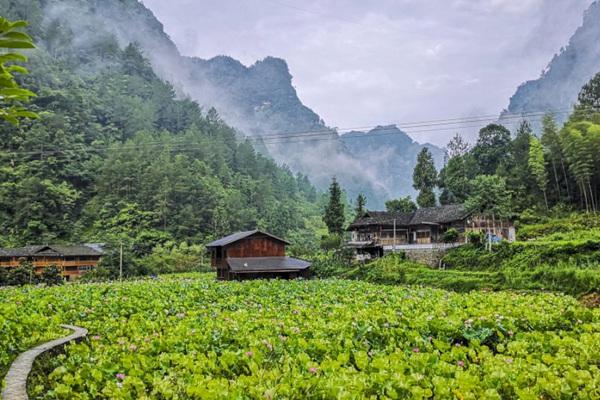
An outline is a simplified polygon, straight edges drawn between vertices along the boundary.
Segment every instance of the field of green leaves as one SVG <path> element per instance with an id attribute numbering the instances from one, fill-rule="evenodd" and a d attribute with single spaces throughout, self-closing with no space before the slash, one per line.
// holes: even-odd
<path id="1" fill-rule="evenodd" d="M 339 280 L 216 282 L 211 275 L 188 275 L 154 280 L 107 284 L 86 284 L 47 288 L 15 288 L 0 291 L 0 369 L 2 373 L 18 352 L 48 338 L 60 335 L 59 323 L 76 324 L 90 329 L 88 340 L 67 346 L 65 355 L 43 360 L 29 386 L 32 398 L 55 399 L 133 399 L 318 398 L 323 399 L 396 398 L 529 399 L 600 398 L 600 310 L 583 308 L 573 297 L 550 294 L 519 294 L 511 292 L 473 292 L 460 294 L 432 288 L 382 286 L 364 282 Z"/>

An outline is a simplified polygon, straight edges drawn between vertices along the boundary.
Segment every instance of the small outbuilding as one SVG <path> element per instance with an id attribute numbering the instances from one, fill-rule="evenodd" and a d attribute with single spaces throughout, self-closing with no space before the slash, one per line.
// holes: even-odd
<path id="1" fill-rule="evenodd" d="M 274 235 L 258 230 L 238 232 L 212 242 L 206 245 L 211 254 L 211 265 L 217 270 L 217 279 L 224 280 L 261 279 L 276 278 L 289 279 L 309 277 L 311 262 L 286 256 L 286 247 L 290 243 Z"/>

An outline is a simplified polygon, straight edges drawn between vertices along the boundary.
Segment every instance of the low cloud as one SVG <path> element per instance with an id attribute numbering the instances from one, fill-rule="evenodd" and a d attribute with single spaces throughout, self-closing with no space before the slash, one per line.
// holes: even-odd
<path id="1" fill-rule="evenodd" d="M 296 2 L 289 0 L 252 0 L 241 2 L 230 0 L 208 0 L 201 2 L 189 0 L 144 0 L 145 5 L 153 10 L 184 54 L 208 58 L 220 54 L 230 55 L 248 65 L 268 55 L 286 58 L 300 98 L 329 124 L 340 128 L 459 117 L 477 108 L 484 114 L 498 113 L 507 106 L 509 98 L 522 81 L 537 78 L 555 52 L 567 43 L 569 37 L 581 23 L 583 12 L 593 0 L 437 0 L 425 2 L 415 0 L 351 1 L 327 0 Z M 454 132 L 431 132 L 415 135 L 415 140 L 443 145 Z"/>

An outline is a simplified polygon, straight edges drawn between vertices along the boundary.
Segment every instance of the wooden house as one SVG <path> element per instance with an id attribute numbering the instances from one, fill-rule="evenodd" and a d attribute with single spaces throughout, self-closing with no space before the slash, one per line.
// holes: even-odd
<path id="1" fill-rule="evenodd" d="M 289 243 L 285 240 L 268 233 L 258 230 L 247 231 L 235 233 L 210 243 L 206 246 L 211 254 L 211 265 L 217 270 L 217 278 L 221 280 L 234 280 L 264 278 L 278 278 L 291 279 L 300 277 L 305 278 L 309 277 L 310 262 L 286 256 L 286 247 Z"/>
<path id="2" fill-rule="evenodd" d="M 422 208 L 412 212 L 397 212 L 369 211 L 352 223 L 348 228 L 351 233 L 351 239 L 348 243 L 349 247 L 356 249 L 359 257 L 364 259 L 375 258 L 395 249 L 405 250 L 409 249 L 459 245 L 466 242 L 466 234 L 470 231 L 483 233 L 497 240 L 515 241 L 515 230 L 511 221 L 498 218 L 488 218 L 472 215 L 461 205 L 445 205 L 445 206 Z M 444 233 L 452 228 L 456 229 L 459 235 L 455 243 L 444 243 Z"/>
<path id="3" fill-rule="evenodd" d="M 34 245 L 18 248 L 8 248 L 0 249 L 0 268 L 14 268 L 19 267 L 22 263 L 27 262 L 31 263 L 34 268 L 35 273 L 40 274 L 45 268 L 53 265 L 59 268 L 62 272 L 63 277 L 68 280 L 76 279 L 96 267 L 103 253 L 100 245 Z"/>

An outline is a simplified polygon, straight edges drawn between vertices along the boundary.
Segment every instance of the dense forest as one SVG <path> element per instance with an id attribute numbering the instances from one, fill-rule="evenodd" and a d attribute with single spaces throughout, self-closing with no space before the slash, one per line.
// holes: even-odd
<path id="1" fill-rule="evenodd" d="M 0 131 L 0 245 L 7 246 L 54 242 L 87 242 L 124 243 L 129 254 L 143 255 L 159 244 L 186 241 L 197 243 L 236 230 L 260 227 L 285 236 L 305 233 L 307 224 L 318 223 L 317 192 L 305 176 L 292 174 L 290 170 L 257 153 L 245 139 L 221 120 L 215 109 L 204 110 L 191 100 L 177 96 L 172 86 L 158 78 L 135 42 L 121 48 L 114 36 L 77 37 L 65 26 L 42 23 L 40 17 L 25 30 L 30 33 L 37 48 L 27 52 L 29 75 L 20 70 L 14 74 L 20 86 L 36 94 L 26 107 L 40 116 L 36 119 L 23 119 L 18 126 L 3 121 Z M 1 14 L 13 20 L 36 15 L 21 3 L 0 10 Z"/>
<path id="2" fill-rule="evenodd" d="M 542 121 L 542 131 L 540 137 L 534 134 L 528 121 L 523 121 L 514 133 L 499 123 L 490 124 L 481 129 L 477 140 L 472 146 L 457 133 L 446 146 L 446 159 L 443 167 L 438 173 L 428 148 L 421 150 L 413 175 L 413 186 L 419 193 L 415 202 L 422 207 L 449 204 L 463 203 L 473 211 L 507 217 L 517 217 L 522 214 L 547 214 L 551 211 L 558 212 L 573 211 L 598 212 L 600 202 L 600 72 L 582 88 L 576 105 L 568 120 L 561 128 L 552 114 L 545 115 Z M 408 197 L 386 202 L 387 208 L 392 211 L 408 211 L 415 206 Z"/>

